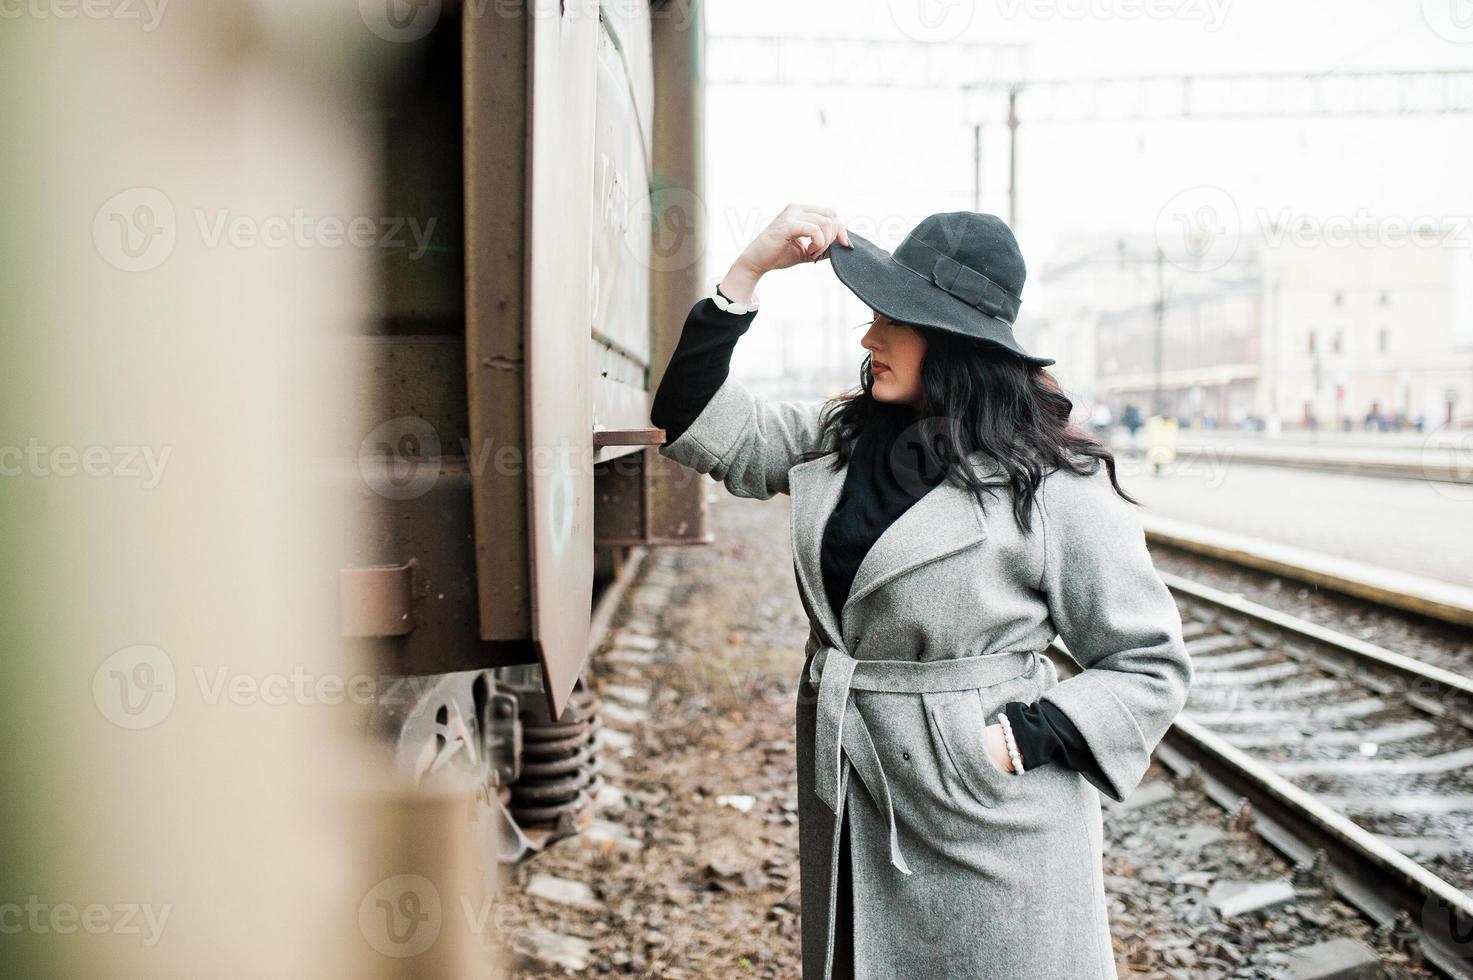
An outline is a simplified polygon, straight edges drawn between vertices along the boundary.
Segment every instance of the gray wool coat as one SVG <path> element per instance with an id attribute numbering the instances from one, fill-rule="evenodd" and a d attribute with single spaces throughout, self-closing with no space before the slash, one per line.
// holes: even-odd
<path id="1" fill-rule="evenodd" d="M 806 980 L 830 980 L 836 928 L 851 928 L 856 976 L 1083 980 L 1115 977 L 1102 873 L 1101 793 L 1121 801 L 1142 779 L 1152 751 L 1184 705 L 1192 677 L 1180 615 L 1149 554 L 1134 508 L 1114 493 L 1103 465 L 1090 477 L 1056 469 L 1045 476 L 1034 505 L 1030 534 L 1019 532 L 1004 471 L 994 460 L 976 452 L 968 460 L 998 493 L 984 510 L 971 493 L 948 482 L 932 489 L 883 532 L 860 565 L 837 621 L 824 590 L 819 555 L 823 528 L 841 493 L 846 470 L 831 473 L 832 446 L 819 446 L 819 400 L 767 401 L 730 376 L 680 437 L 659 449 L 661 454 L 724 483 L 733 495 L 767 499 L 778 493 L 791 494 L 792 550 L 800 599 L 810 619 L 805 665 L 796 692 L 803 976 Z M 1054 763 L 1020 773 L 1006 773 L 985 754 L 984 727 L 1012 700 L 1053 702 L 1082 733 L 1104 773 L 1103 783 Z M 841 814 L 849 819 L 853 922 L 835 922 Z M 1058 636 L 1082 671 L 1061 681 L 1043 652 Z M 806 450 L 831 451 L 818 459 L 796 462 Z"/>

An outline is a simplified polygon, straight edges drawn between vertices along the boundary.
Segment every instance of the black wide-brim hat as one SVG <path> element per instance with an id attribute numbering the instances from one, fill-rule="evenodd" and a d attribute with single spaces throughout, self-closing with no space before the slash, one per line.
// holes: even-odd
<path id="1" fill-rule="evenodd" d="M 1041 367 L 1054 364 L 1056 359 L 1032 356 L 1017 342 L 1012 329 L 1020 307 L 1026 268 L 1013 231 L 996 215 L 965 211 L 934 214 L 922 220 L 891 254 L 856 233 L 848 232 L 851 248 L 834 240 L 826 253 L 839 280 L 872 309 L 899 323 L 942 330 L 994 343 L 1028 363 Z"/>

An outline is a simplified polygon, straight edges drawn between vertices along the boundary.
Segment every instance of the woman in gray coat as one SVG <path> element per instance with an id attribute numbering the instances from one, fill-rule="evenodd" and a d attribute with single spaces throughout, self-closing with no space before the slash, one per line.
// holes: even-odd
<path id="1" fill-rule="evenodd" d="M 651 419 L 668 431 L 660 453 L 721 481 L 732 494 L 763 499 L 790 493 L 795 578 L 810 624 L 796 706 L 804 980 L 901 977 L 1078 980 L 1115 976 L 1102 876 L 1101 792 L 1120 801 L 1140 782 L 1154 748 L 1184 704 L 1192 676 L 1176 604 L 1153 567 L 1139 520 L 1116 480 L 1111 452 L 1069 421 L 1073 405 L 1044 367 L 1055 362 L 1028 354 L 1012 335 L 1026 270 L 1012 231 L 994 215 L 952 211 L 927 217 L 891 254 L 849 231 L 830 208 L 791 205 L 775 218 L 694 308 L 655 396 Z M 822 258 L 873 311 L 858 388 L 834 400 L 766 401 L 727 374 L 729 352 L 756 315 L 756 282 L 767 272 Z M 1083 669 L 1061 682 L 1044 651 L 1054 641 Z"/>

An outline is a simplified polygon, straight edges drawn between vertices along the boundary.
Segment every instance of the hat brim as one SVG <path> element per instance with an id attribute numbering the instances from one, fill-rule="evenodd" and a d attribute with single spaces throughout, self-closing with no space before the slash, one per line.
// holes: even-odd
<path id="1" fill-rule="evenodd" d="M 1040 368 L 1056 363 L 1055 359 L 1033 356 L 1020 350 L 1009 323 L 969 305 L 895 260 L 890 253 L 852 231 L 847 234 L 852 246 L 846 247 L 834 240 L 827 251 L 827 258 L 840 281 L 871 308 L 900 323 L 937 329 L 994 343 L 1011 355 Z"/>

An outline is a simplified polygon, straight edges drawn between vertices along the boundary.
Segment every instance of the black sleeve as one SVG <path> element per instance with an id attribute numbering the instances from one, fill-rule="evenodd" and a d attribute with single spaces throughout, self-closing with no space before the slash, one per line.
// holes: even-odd
<path id="1" fill-rule="evenodd" d="M 736 343 L 757 315 L 757 310 L 736 314 L 723 311 L 708 297 L 697 302 L 689 313 L 674 351 L 653 397 L 650 414 L 651 424 L 666 430 L 665 445 L 676 440 L 697 417 L 728 376 L 730 359 Z"/>
<path id="2" fill-rule="evenodd" d="M 1040 701 L 1030 705 L 1017 701 L 1006 703 L 1004 708 L 1026 770 L 1050 763 L 1057 763 L 1071 769 L 1098 774 L 1103 782 L 1107 782 L 1094 757 L 1077 728 L 1062 711 L 1050 702 Z"/>

